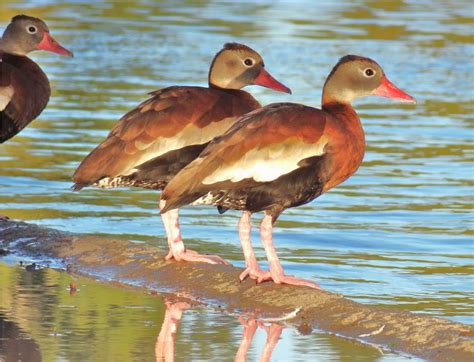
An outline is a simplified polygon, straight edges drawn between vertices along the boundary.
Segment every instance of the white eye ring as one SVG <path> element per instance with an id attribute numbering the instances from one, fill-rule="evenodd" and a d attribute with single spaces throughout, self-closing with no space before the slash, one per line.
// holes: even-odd
<path id="1" fill-rule="evenodd" d="M 28 25 L 26 28 L 26 29 L 29 34 L 33 34 L 37 33 L 38 30 L 36 26 L 32 25 Z"/>
<path id="2" fill-rule="evenodd" d="M 246 58 L 245 58 L 243 62 L 246 67 L 251 67 L 255 64 L 255 60 L 253 58 L 249 57 L 248 57 Z"/>
<path id="3" fill-rule="evenodd" d="M 376 71 L 372 68 L 369 67 L 363 70 L 363 72 L 364 76 L 368 78 L 369 78 L 373 77 L 376 73 Z"/>

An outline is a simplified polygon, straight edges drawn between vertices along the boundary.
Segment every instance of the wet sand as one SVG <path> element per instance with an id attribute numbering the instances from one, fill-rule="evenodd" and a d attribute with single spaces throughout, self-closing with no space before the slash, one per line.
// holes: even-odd
<path id="1" fill-rule="evenodd" d="M 306 288 L 268 283 L 257 285 L 250 279 L 239 284 L 238 276 L 241 270 L 232 266 L 168 262 L 164 260 L 164 252 L 149 246 L 100 236 L 72 234 L 11 220 L 0 220 L 0 246 L 4 253 L 9 252 L 32 259 L 39 264 L 56 265 L 73 274 L 85 276 L 108 283 L 118 284 L 155 292 L 167 292 L 196 301 L 225 308 L 230 312 L 244 312 L 260 318 L 279 318 L 299 309 L 295 317 L 288 321 L 300 330 L 309 333 L 313 328 L 373 344 L 398 352 L 402 352 L 437 361 L 461 361 L 474 359 L 474 327 L 438 318 L 353 302 L 338 294 Z"/>

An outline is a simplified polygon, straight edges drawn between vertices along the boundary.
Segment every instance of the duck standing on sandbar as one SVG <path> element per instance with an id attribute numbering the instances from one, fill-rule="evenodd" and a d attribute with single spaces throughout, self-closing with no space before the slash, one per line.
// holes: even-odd
<path id="1" fill-rule="evenodd" d="M 250 93 L 240 89 L 248 85 L 259 85 L 279 91 L 290 93 L 290 89 L 276 80 L 267 72 L 262 58 L 257 52 L 245 45 L 236 43 L 228 43 L 217 53 L 212 62 L 208 77 L 209 87 L 181 86 L 168 87 L 151 93 L 151 97 L 121 118 L 111 131 L 106 139 L 83 160 L 73 177 L 75 191 L 87 186 L 109 187 L 132 186 L 159 190 L 164 188 L 171 178 L 190 162 L 195 159 L 213 138 L 222 134 L 242 115 L 262 106 Z M 161 214 L 167 236 L 169 252 L 165 259 L 170 259 L 211 263 L 227 263 L 221 257 L 210 255 L 201 255 L 194 251 L 184 247 L 179 226 L 178 210 L 174 209 L 170 212 Z"/>
<path id="2" fill-rule="evenodd" d="M 320 288 L 316 283 L 284 274 L 273 244 L 272 235 L 273 224 L 285 209 L 305 204 L 339 184 L 354 174 L 362 162 L 365 150 L 365 137 L 361 122 L 351 104 L 358 97 L 376 95 L 408 102 L 416 102 L 413 98 L 392 84 L 376 62 L 366 57 L 347 55 L 340 59 L 327 78 L 323 89 L 321 109 L 293 103 L 279 103 L 271 104 L 242 116 L 225 134 L 212 141 L 195 160 L 180 171 L 168 184 L 162 194 L 162 212 L 167 213 L 186 204 L 208 204 L 217 205 L 221 213 L 230 208 L 244 211 L 239 223 L 239 234 L 247 268 L 240 274 L 240 280 L 250 277 L 260 282 L 271 280 L 278 284 L 288 284 Z M 264 210 L 264 216 L 260 226 L 260 234 L 269 264 L 269 271 L 260 270 L 250 240 L 250 214 Z"/>

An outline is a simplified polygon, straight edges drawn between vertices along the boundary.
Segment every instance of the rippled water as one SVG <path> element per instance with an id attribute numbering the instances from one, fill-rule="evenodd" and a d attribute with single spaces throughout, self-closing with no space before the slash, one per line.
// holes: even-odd
<path id="1" fill-rule="evenodd" d="M 75 52 L 76 58 L 68 59 L 49 54 L 33 54 L 49 75 L 54 90 L 49 106 L 36 121 L 13 140 L 0 146 L 0 213 L 36 223 L 74 232 L 100 233 L 165 246 L 164 232 L 157 211 L 158 192 L 135 189 L 70 191 L 72 173 L 86 154 L 102 140 L 119 117 L 146 98 L 147 92 L 169 85 L 206 85 L 209 62 L 225 41 L 238 41 L 250 45 L 264 56 L 268 70 L 294 90 L 291 96 L 256 87 L 247 87 L 263 104 L 287 100 L 318 106 L 325 77 L 339 57 L 348 53 L 370 56 L 379 62 L 393 82 L 417 98 L 418 105 L 404 105 L 374 97 L 358 100 L 355 105 L 364 124 L 368 146 L 364 162 L 357 174 L 340 186 L 308 205 L 286 211 L 277 222 L 275 242 L 287 273 L 317 280 L 325 288 L 365 303 L 389 304 L 396 308 L 440 316 L 472 324 L 472 187 L 472 113 L 473 83 L 472 4 L 468 1 L 326 1 L 317 3 L 309 1 L 207 1 L 163 2 L 141 1 L 90 3 L 82 0 L 67 5 L 59 1 L 4 1 L 0 15 L 0 27 L 4 26 L 12 15 L 24 12 L 46 18 L 55 37 Z M 242 259 L 236 228 L 238 214 L 232 211 L 220 216 L 210 207 L 182 209 L 183 234 L 189 246 L 204 252 L 215 252 L 241 267 Z M 259 257 L 265 257 L 255 232 L 254 239 Z M 257 227 L 260 215 L 256 215 L 253 221 Z"/>
<path id="2" fill-rule="evenodd" d="M 0 263 L 0 347 L 0 361 L 100 361 L 164 361 L 163 357 L 174 348 L 176 361 L 233 361 L 238 352 L 244 329 L 243 323 L 250 327 L 253 322 L 249 316 L 230 315 L 198 305 L 193 306 L 169 297 L 161 297 L 104 285 L 85 279 L 72 279 L 69 275 L 49 269 L 29 271 L 21 267 L 13 267 Z M 389 362 L 396 361 L 418 361 L 351 340 L 317 332 L 302 328 L 298 331 L 275 324 L 266 323 L 258 326 L 247 351 L 241 348 L 240 355 L 246 355 L 248 361 L 257 361 L 271 345 L 266 343 L 268 333 L 273 333 L 279 338 L 271 353 L 272 361 L 340 361 L 349 360 Z M 165 326 L 174 323 L 176 334 L 174 338 Z M 70 291 L 69 283 L 75 283 L 77 289 L 74 293 Z M 160 342 L 167 339 L 172 342 L 163 346 Z"/>

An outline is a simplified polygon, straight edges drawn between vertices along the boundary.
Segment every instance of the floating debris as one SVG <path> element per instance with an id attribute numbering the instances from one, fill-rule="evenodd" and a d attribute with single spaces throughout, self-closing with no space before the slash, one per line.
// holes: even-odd
<path id="1" fill-rule="evenodd" d="M 378 329 L 370 333 L 364 334 L 359 335 L 359 337 L 367 337 L 379 334 L 380 333 L 384 330 L 385 326 L 385 324 L 383 325 Z"/>
<path id="2" fill-rule="evenodd" d="M 280 317 L 260 318 L 258 318 L 259 321 L 264 322 L 279 322 L 286 321 L 292 319 L 296 317 L 298 312 L 303 308 L 300 306 L 293 311 Z"/>

